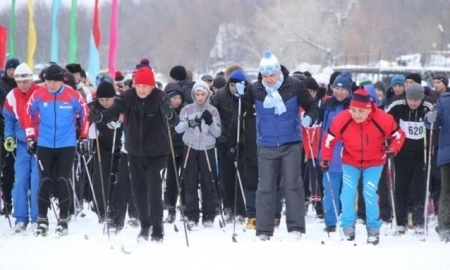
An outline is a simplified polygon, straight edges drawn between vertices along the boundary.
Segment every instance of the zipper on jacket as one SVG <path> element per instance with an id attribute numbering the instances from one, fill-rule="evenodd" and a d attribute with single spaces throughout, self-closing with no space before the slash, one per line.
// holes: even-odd
<path id="1" fill-rule="evenodd" d="M 360 124 L 361 134 L 361 168 L 363 168 L 363 128 L 362 124 Z"/>
<path id="2" fill-rule="evenodd" d="M 278 119 L 278 115 L 275 115 L 276 119 L 276 133 L 277 141 L 277 145 L 280 146 L 279 130 Z"/>
<path id="3" fill-rule="evenodd" d="M 143 125 L 144 113 L 144 109 L 145 101 L 143 101 L 141 105 L 142 105 L 141 108 L 141 115 L 140 132 L 140 143 L 143 143 L 143 129 L 142 131 Z M 142 146 L 140 150 L 141 156 L 143 155 L 143 148 Z"/>
<path id="4" fill-rule="evenodd" d="M 56 132 L 57 122 L 56 118 L 57 120 L 56 114 L 57 110 L 56 109 L 56 94 L 54 97 L 54 123 L 55 127 L 54 130 L 54 148 L 56 148 Z"/>

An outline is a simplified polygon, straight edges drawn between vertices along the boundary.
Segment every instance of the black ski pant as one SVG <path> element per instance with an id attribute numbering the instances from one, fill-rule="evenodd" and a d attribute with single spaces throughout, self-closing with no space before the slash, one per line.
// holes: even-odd
<path id="1" fill-rule="evenodd" d="M 187 164 L 185 169 L 183 172 L 183 178 L 185 189 L 186 215 L 190 221 L 198 222 L 200 213 L 199 206 L 198 188 L 200 183 L 202 211 L 202 218 L 203 222 L 208 221 L 214 221 L 215 215 L 215 190 L 213 183 L 216 172 L 214 165 L 215 161 L 214 149 L 210 149 L 206 151 L 208 155 L 210 167 L 209 168 L 206 156 L 204 150 L 196 150 L 191 148 L 188 157 L 187 155 L 188 147 L 186 146 L 184 155 L 187 159 Z"/>
<path id="2" fill-rule="evenodd" d="M 105 212 L 109 203 L 113 190 L 114 185 L 111 183 L 115 183 L 115 177 L 117 172 L 119 160 L 119 153 L 114 153 L 112 167 L 111 166 L 111 159 L 112 155 L 111 150 L 100 149 L 100 158 L 101 162 L 100 163 L 97 151 L 94 155 L 94 161 L 95 167 L 93 175 L 93 182 L 94 194 L 96 198 L 98 206 L 98 209 L 95 209 L 101 223 L 105 217 Z M 103 172 L 100 175 L 100 169 Z"/>
<path id="3" fill-rule="evenodd" d="M 166 179 L 165 202 L 166 206 L 175 207 L 177 202 L 178 196 L 178 187 L 177 182 L 176 175 L 178 175 L 178 180 L 181 181 L 181 171 L 183 164 L 183 155 L 175 156 L 175 162 L 176 172 L 175 172 L 173 159 L 172 155 L 169 155 L 168 160 L 167 166 L 166 171 L 167 169 Z M 179 183 L 181 187 L 181 194 L 180 194 L 182 205 L 185 205 L 185 198 L 184 185 L 183 183 Z"/>
<path id="4" fill-rule="evenodd" d="M 59 211 L 59 218 L 67 218 L 69 214 L 69 210 L 71 203 L 70 188 L 68 178 L 72 169 L 76 147 L 50 148 L 38 146 L 37 155 L 41 180 L 40 181 L 38 196 L 39 217 L 47 217 L 47 212 L 50 205 L 50 190 L 55 182 L 58 189 Z"/>
<path id="5" fill-rule="evenodd" d="M 219 157 L 219 175 L 223 191 L 223 200 L 224 208 L 234 209 L 235 193 L 237 197 L 237 204 L 236 215 L 246 217 L 246 211 L 242 195 L 242 193 L 239 183 L 237 186 L 238 189 L 236 193 L 235 192 L 236 169 L 235 168 L 234 160 L 230 159 L 228 155 L 228 148 L 226 143 L 221 142 L 217 142 L 216 146 L 217 145 Z M 238 166 L 241 179 L 245 174 L 244 162 L 243 161 L 244 147 L 240 144 L 239 149 Z"/>
<path id="6" fill-rule="evenodd" d="M 450 230 L 450 163 L 446 163 L 440 167 L 441 171 L 441 194 L 440 198 L 439 205 L 438 224 L 440 229 L 445 230 Z"/>
<path id="7" fill-rule="evenodd" d="M 133 192 L 131 192 L 131 184 L 128 157 L 126 153 L 121 152 L 117 177 L 117 181 L 114 187 L 110 205 L 109 209 L 108 222 L 109 227 L 119 230 L 123 229 L 124 225 L 127 208 L 128 206 L 128 213 L 129 217 L 137 219 L 137 215 Z"/>
<path id="8" fill-rule="evenodd" d="M 377 193 L 379 197 L 379 201 L 380 219 L 386 222 L 390 222 L 392 215 L 392 210 L 390 202 L 388 182 L 387 173 L 387 161 L 383 167 L 383 169 L 378 185 Z M 358 218 L 365 220 L 366 218 L 365 207 L 365 203 L 363 195 L 362 184 L 362 179 L 360 177 L 358 187 L 358 203 L 357 208 L 358 206 L 357 214 Z"/>
<path id="9" fill-rule="evenodd" d="M 406 152 L 400 151 L 395 158 L 395 171 L 396 175 L 395 182 L 395 197 L 397 224 L 400 226 L 406 226 L 408 223 L 408 193 L 410 192 L 412 207 L 411 211 L 414 225 L 419 226 L 424 226 L 424 208 L 426 192 L 426 173 L 423 152 L 420 151 L 416 152 Z"/>
<path id="10" fill-rule="evenodd" d="M 161 170 L 167 165 L 167 161 L 168 155 L 141 157 L 128 153 L 129 167 L 131 178 L 131 185 L 132 191 L 135 197 L 135 203 L 139 220 L 142 228 L 147 228 L 152 226 L 152 232 L 151 236 L 162 237 L 164 236 L 163 225 L 162 186 Z"/>
<path id="11" fill-rule="evenodd" d="M 15 161 L 14 154 L 15 156 L 16 151 L 12 152 L 13 153 L 8 152 L 4 149 L 3 142 L 1 147 L 3 147 L 1 154 L 2 154 L 2 158 L 3 164 L 1 180 L 1 186 L 3 193 L 4 199 L 6 204 L 12 204 L 12 190 L 14 185 L 15 179 L 14 165 Z"/>

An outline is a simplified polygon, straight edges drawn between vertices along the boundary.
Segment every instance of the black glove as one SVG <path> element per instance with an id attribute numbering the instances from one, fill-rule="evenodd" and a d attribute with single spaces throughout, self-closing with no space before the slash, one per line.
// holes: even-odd
<path id="1" fill-rule="evenodd" d="M 204 120 L 206 125 L 211 125 L 213 122 L 212 115 L 210 111 L 209 110 L 205 110 L 202 114 L 201 118 Z"/>
<path id="2" fill-rule="evenodd" d="M 99 110 L 94 107 L 91 107 L 90 114 L 89 112 L 88 118 L 89 122 L 94 123 L 98 123 L 102 121 L 103 119 L 103 113 Z"/>
<path id="3" fill-rule="evenodd" d="M 78 145 L 77 150 L 79 154 L 83 155 L 87 153 L 88 153 L 88 140 L 86 139 L 80 139 L 78 143 Z"/>
<path id="4" fill-rule="evenodd" d="M 191 128 L 200 127 L 201 125 L 201 119 L 197 117 L 194 119 L 192 119 L 188 121 L 188 126 Z"/>
<path id="5" fill-rule="evenodd" d="M 35 155 L 37 152 L 37 144 L 35 140 L 33 139 L 35 138 L 29 137 L 27 140 L 27 152 L 32 155 Z"/>
<path id="6" fill-rule="evenodd" d="M 320 163 L 319 167 L 320 165 L 320 169 L 324 172 L 327 172 L 329 169 L 329 161 L 325 160 L 324 160 Z"/>
<path id="7" fill-rule="evenodd" d="M 172 116 L 173 110 L 169 99 L 166 95 L 162 100 L 161 104 L 160 105 L 160 109 L 161 113 L 165 118 L 170 119 Z"/>
<path id="8" fill-rule="evenodd" d="M 228 153 L 228 157 L 230 160 L 237 161 L 237 149 L 234 147 L 233 147 L 229 149 L 227 155 Z"/>

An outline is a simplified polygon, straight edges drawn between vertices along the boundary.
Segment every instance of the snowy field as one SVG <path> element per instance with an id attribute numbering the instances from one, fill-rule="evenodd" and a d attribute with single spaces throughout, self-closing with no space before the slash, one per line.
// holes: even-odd
<path id="1" fill-rule="evenodd" d="M 97 223 L 96 214 L 85 209 L 86 216 L 72 221 L 69 225 L 69 235 L 60 239 L 55 238 L 54 233 L 56 222 L 52 212 L 49 212 L 50 228 L 48 236 L 44 238 L 36 238 L 32 234 L 11 236 L 8 222 L 3 216 L 0 220 L 0 269 L 79 269 L 129 269 L 136 266 L 142 269 L 153 269 L 161 267 L 165 269 L 344 269 L 450 269 L 450 244 L 441 243 L 432 225 L 427 241 L 421 241 L 414 235 L 393 236 L 389 226 L 383 227 L 379 246 L 369 246 L 365 244 L 366 239 L 365 226 L 357 224 L 356 246 L 347 242 L 341 242 L 339 232 L 331 233 L 329 238 L 323 230 L 324 224 L 309 215 L 307 219 L 307 234 L 299 241 L 293 241 L 287 233 L 283 218 L 280 228 L 276 229 L 274 237 L 270 241 L 260 242 L 253 231 L 243 232 L 244 225 L 236 226 L 237 243 L 232 242 L 233 224 L 226 224 L 225 233 L 221 230 L 217 218 L 213 229 L 202 229 L 188 233 L 190 248 L 186 247 L 183 225 L 178 212 L 176 222 L 179 232 L 175 232 L 173 225 L 165 225 L 165 236 L 164 243 L 154 243 L 136 244 L 136 239 L 139 229 L 127 227 L 109 242 L 107 236 L 102 233 L 103 226 Z M 130 254 L 126 254 L 121 251 L 122 244 Z"/>

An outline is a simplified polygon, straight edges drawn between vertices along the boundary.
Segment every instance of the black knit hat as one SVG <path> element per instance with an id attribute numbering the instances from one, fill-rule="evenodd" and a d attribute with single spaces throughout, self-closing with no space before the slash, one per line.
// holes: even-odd
<path id="1" fill-rule="evenodd" d="M 305 84 L 307 89 L 310 89 L 316 91 L 318 90 L 319 86 L 316 81 L 313 77 L 306 77 L 303 81 Z"/>
<path id="2" fill-rule="evenodd" d="M 5 66 L 5 70 L 10 69 L 8 68 L 13 68 L 15 69 L 20 64 L 19 60 L 15 58 L 12 58 L 7 60 Z"/>
<path id="3" fill-rule="evenodd" d="M 106 98 L 115 97 L 116 95 L 115 89 L 113 85 L 109 82 L 104 81 L 100 83 L 97 88 L 96 93 L 97 98 Z"/>
<path id="4" fill-rule="evenodd" d="M 415 82 L 419 84 L 421 84 L 422 79 L 421 78 L 420 74 L 416 73 L 412 73 L 408 74 L 405 78 L 405 80 L 407 79 L 411 79 Z"/>
<path id="5" fill-rule="evenodd" d="M 174 79 L 174 80 L 181 81 L 186 79 L 187 75 L 187 73 L 185 67 L 180 65 L 176 65 L 178 66 L 174 66 L 170 71 L 170 77 Z"/>
<path id="6" fill-rule="evenodd" d="M 448 87 L 448 83 L 449 83 L 447 76 L 444 74 L 439 74 L 435 76 L 434 80 L 439 80 L 447 87 Z"/>
<path id="7" fill-rule="evenodd" d="M 224 87 L 225 87 L 226 83 L 226 81 L 224 77 L 223 76 L 219 76 L 214 79 L 213 84 L 212 86 L 218 88 L 216 89 L 220 89 Z"/>
<path id="8" fill-rule="evenodd" d="M 44 78 L 45 80 L 60 81 L 64 81 L 64 71 L 60 66 L 52 64 L 53 65 L 51 65 L 45 69 L 44 74 Z"/>

